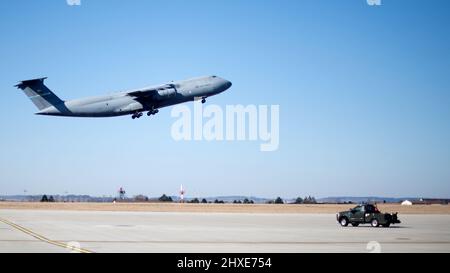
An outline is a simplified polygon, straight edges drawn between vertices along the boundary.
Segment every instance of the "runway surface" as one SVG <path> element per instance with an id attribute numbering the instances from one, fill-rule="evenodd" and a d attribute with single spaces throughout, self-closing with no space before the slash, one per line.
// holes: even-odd
<path id="1" fill-rule="evenodd" d="M 223 213 L 129 212 L 84 211 L 4 210 L 0 210 L 0 252 L 158 252 L 372 252 L 450 252 L 450 215 L 399 215 L 402 224 L 388 228 L 373 228 L 369 226 L 351 227 L 342 228 L 337 224 L 334 214 L 280 214 Z"/>

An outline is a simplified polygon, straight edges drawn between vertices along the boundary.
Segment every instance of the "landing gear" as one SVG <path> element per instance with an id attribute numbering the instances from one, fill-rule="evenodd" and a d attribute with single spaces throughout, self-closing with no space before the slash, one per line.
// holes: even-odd
<path id="1" fill-rule="evenodd" d="M 152 109 L 147 112 L 147 116 L 149 116 L 157 114 L 160 111 L 157 109 Z M 135 113 L 131 116 L 133 120 L 139 118 L 143 116 L 143 113 L 141 112 L 137 112 Z"/>
<path id="2" fill-rule="evenodd" d="M 140 118 L 143 114 L 142 112 L 136 112 L 138 113 L 134 113 L 132 116 L 132 119 Z"/>
<path id="3" fill-rule="evenodd" d="M 149 116 L 157 114 L 159 111 L 158 109 L 152 109 L 154 110 L 149 110 L 151 111 L 147 112 L 147 116 Z"/>
<path id="4" fill-rule="evenodd" d="M 204 97 L 201 102 L 203 103 L 201 104 L 205 104 L 206 103 L 206 99 Z"/>

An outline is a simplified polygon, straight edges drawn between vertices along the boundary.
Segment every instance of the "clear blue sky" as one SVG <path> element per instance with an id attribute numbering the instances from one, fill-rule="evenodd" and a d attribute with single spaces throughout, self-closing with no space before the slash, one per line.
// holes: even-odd
<path id="1" fill-rule="evenodd" d="M 183 1 L 82 1 L 79 7 L 68 6 L 65 0 L 29 1 L 15 0 L 3 5 L 0 11 L 0 112 L 0 194 L 21 194 L 25 188 L 29 193 L 113 195 L 123 185 L 130 195 L 142 193 L 147 195 L 176 194 L 180 184 L 186 185 L 188 196 L 207 196 L 237 194 L 273 197 L 359 195 L 450 197 L 450 1 L 382 0 L 382 6 L 372 8 L 363 0 L 339 1 L 256 1 Z M 232 89 L 208 101 L 215 104 L 280 104 L 280 149 L 274 153 L 259 152 L 259 142 L 176 142 L 171 138 L 170 129 L 174 119 L 170 117 L 170 108 L 164 109 L 155 117 L 132 121 L 130 117 L 103 119 L 77 119 L 34 116 L 35 106 L 13 85 L 20 80 L 48 75 L 47 85 L 64 100 L 216 73 L 234 83 Z"/>

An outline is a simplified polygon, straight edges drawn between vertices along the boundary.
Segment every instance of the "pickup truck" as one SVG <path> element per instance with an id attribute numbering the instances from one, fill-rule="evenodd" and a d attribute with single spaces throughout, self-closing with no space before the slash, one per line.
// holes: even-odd
<path id="1" fill-rule="evenodd" d="M 365 204 L 363 205 L 359 205 L 349 211 L 345 211 L 337 213 L 336 218 L 338 222 L 342 227 L 348 226 L 349 222 L 353 226 L 357 226 L 360 224 L 371 224 L 372 227 L 377 227 L 381 225 L 384 227 L 388 227 L 393 224 L 401 223 L 397 216 L 397 213 L 392 214 L 388 213 L 381 213 L 375 205 L 369 204 Z"/>

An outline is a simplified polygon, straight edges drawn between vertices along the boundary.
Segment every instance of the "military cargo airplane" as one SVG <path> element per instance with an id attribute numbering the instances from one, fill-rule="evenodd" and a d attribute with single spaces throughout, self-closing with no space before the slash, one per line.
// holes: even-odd
<path id="1" fill-rule="evenodd" d="M 207 98 L 218 94 L 230 88 L 233 83 L 217 76 L 206 76 L 179 81 L 173 81 L 169 83 L 105 95 L 64 101 L 59 98 L 43 84 L 46 78 L 41 78 L 22 81 L 15 86 L 24 91 L 39 110 L 36 114 L 40 115 L 73 117 L 111 117 L 116 116 L 131 115 L 132 119 L 140 118 L 146 111 L 148 116 L 157 114 L 161 108 L 198 99 L 205 103 Z"/>

